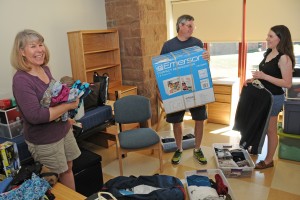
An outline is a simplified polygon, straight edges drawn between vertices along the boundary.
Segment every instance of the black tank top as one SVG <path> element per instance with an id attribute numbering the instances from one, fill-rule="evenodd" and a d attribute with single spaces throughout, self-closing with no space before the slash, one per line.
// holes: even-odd
<path id="1" fill-rule="evenodd" d="M 268 55 L 271 51 L 269 49 L 264 56 L 264 58 L 260 64 L 259 65 L 259 70 L 263 72 L 268 75 L 272 76 L 276 78 L 282 79 L 282 75 L 279 67 L 278 64 L 280 57 L 284 54 L 280 53 L 278 55 L 268 62 L 266 62 L 266 59 Z M 265 80 L 261 80 L 260 78 L 261 83 L 265 86 L 266 90 L 267 89 L 274 95 L 279 95 L 284 94 L 282 87 L 277 86 Z"/>

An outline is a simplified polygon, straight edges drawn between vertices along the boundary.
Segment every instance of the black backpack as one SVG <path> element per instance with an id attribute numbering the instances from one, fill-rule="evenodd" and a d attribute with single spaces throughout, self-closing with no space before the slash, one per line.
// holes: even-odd
<path id="1" fill-rule="evenodd" d="M 164 175 L 159 175 L 157 174 L 152 176 L 141 176 L 137 177 L 133 176 L 125 177 L 127 176 L 119 176 L 108 181 L 103 185 L 102 191 L 111 193 L 115 197 L 119 200 L 177 200 L 185 200 L 185 192 L 184 187 L 181 181 L 177 178 L 172 176 Z M 147 194 L 124 194 L 120 193 L 125 190 L 129 190 L 140 185 L 144 185 L 151 186 L 157 188 L 162 188 L 153 191 Z"/>
<path id="2" fill-rule="evenodd" d="M 42 178 L 43 178 L 48 181 L 51 186 L 54 186 L 58 180 L 58 174 L 53 172 L 50 172 L 48 168 L 44 167 L 43 169 L 43 164 L 42 164 L 38 161 L 35 162 L 21 167 L 21 168 L 18 172 L 13 178 L 13 179 L 10 184 L 10 188 L 11 186 L 12 188 L 20 185 L 25 181 L 31 179 L 33 173 Z"/>

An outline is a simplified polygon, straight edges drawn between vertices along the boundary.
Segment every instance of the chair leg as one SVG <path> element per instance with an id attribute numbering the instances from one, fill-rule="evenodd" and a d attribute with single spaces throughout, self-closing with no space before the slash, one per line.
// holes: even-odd
<path id="1" fill-rule="evenodd" d="M 117 135 L 116 138 L 117 157 L 119 161 L 119 164 L 120 176 L 123 176 L 123 172 L 122 159 L 122 151 L 120 145 L 119 139 Z"/>
<path id="2" fill-rule="evenodd" d="M 116 154 L 117 160 L 119 158 L 118 147 L 116 143 Z"/>
<path id="3" fill-rule="evenodd" d="M 120 169 L 120 176 L 123 176 L 123 165 L 122 165 L 122 155 L 119 153 L 119 155 L 118 155 L 118 160 L 119 160 L 119 169 Z M 119 151 L 120 152 L 120 151 Z"/>
<path id="4" fill-rule="evenodd" d="M 163 171 L 163 167 L 162 152 L 162 147 L 160 143 L 159 144 L 158 152 L 159 156 L 160 168 L 160 173 L 164 172 Z"/>
<path id="5" fill-rule="evenodd" d="M 118 159 L 119 157 L 119 153 L 118 142 L 120 141 L 116 141 L 119 139 L 117 137 L 119 136 L 115 135 L 115 139 L 116 151 L 116 155 Z"/>

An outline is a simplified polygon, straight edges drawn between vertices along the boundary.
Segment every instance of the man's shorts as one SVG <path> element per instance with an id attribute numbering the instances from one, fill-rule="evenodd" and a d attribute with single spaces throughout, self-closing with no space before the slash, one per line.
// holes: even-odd
<path id="1" fill-rule="evenodd" d="M 190 108 L 189 110 L 191 114 L 193 120 L 202 121 L 202 120 L 206 120 L 207 118 L 206 106 L 204 105 L 202 106 L 197 107 L 193 108 Z M 186 111 L 185 110 L 173 113 L 171 113 L 166 115 L 166 121 L 169 123 L 178 123 L 183 122 L 184 115 Z"/>
<path id="2" fill-rule="evenodd" d="M 67 163 L 68 161 L 72 161 L 78 157 L 79 157 L 81 153 L 74 136 L 72 128 L 71 128 L 65 137 L 60 140 L 57 142 L 49 144 L 41 145 L 35 145 L 27 141 L 26 142 L 28 146 L 28 148 L 32 156 L 35 161 L 38 161 L 50 169 L 51 172 L 54 172 L 60 174 L 68 170 L 68 166 Z"/>

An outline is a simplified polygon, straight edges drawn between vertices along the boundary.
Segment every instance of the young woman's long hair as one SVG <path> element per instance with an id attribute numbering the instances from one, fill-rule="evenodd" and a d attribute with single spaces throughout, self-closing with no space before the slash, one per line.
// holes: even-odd
<path id="1" fill-rule="evenodd" d="M 275 25 L 277 26 L 273 26 L 271 29 L 280 39 L 280 41 L 277 47 L 278 52 L 289 56 L 292 62 L 292 66 L 294 69 L 295 63 L 295 58 L 293 44 L 290 31 L 289 30 L 286 26 L 282 25 Z"/>

